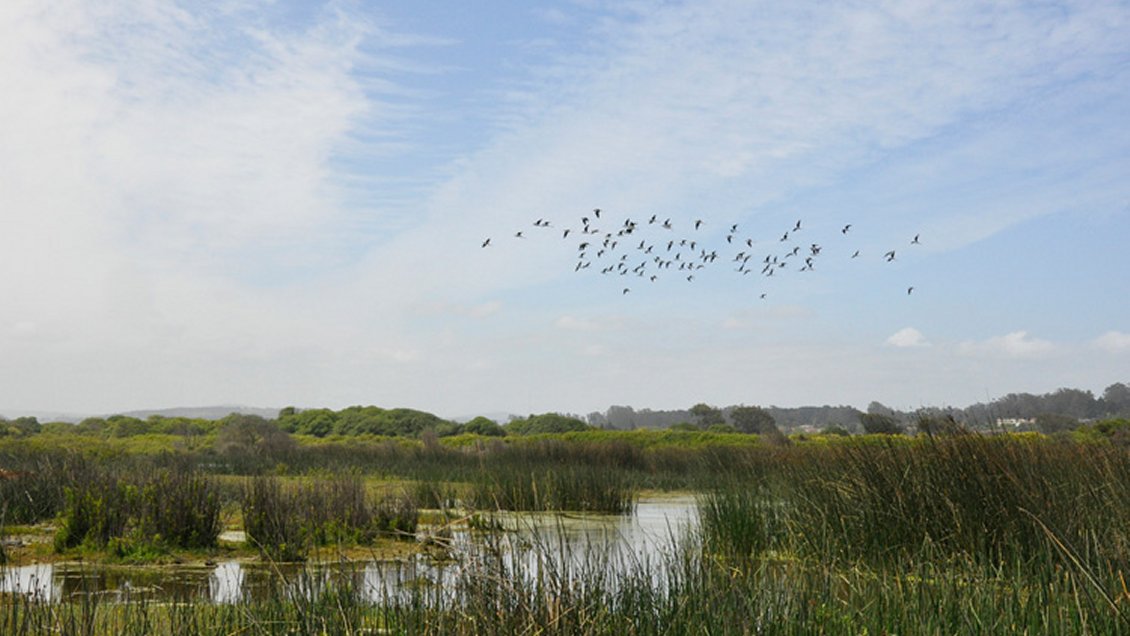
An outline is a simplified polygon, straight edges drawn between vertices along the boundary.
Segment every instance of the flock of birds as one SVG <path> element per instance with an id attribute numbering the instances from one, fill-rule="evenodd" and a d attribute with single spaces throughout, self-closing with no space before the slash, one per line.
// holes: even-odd
<path id="1" fill-rule="evenodd" d="M 738 275 L 779 276 L 788 269 L 800 272 L 814 271 L 821 257 L 823 245 L 805 239 L 803 222 L 799 220 L 778 237 L 761 241 L 739 234 L 739 224 L 731 224 L 725 234 L 725 246 L 709 247 L 705 244 L 706 233 L 702 231 L 707 222 L 700 219 L 693 221 L 693 231 L 677 233 L 670 218 L 660 219 L 656 214 L 645 220 L 624 219 L 623 223 L 612 223 L 600 208 L 594 208 L 591 213 L 580 218 L 580 227 L 557 228 L 548 220 L 539 217 L 532 225 L 536 234 L 558 229 L 562 241 L 574 237 L 577 248 L 577 259 L 573 267 L 574 272 L 597 271 L 606 276 L 632 277 L 652 282 L 671 275 L 677 275 L 692 283 L 700 270 L 727 262 Z M 884 262 L 896 261 L 896 248 L 882 254 Z M 512 237 L 521 240 L 527 239 L 527 230 L 517 230 Z M 853 226 L 849 222 L 840 229 L 840 235 L 848 236 Z M 486 238 L 481 244 L 482 249 L 492 246 L 492 238 Z M 910 246 L 920 245 L 920 234 L 909 241 Z M 853 259 L 861 257 L 860 250 L 855 250 L 849 258 Z M 906 287 L 907 296 L 914 292 L 914 286 Z M 624 286 L 621 293 L 628 294 L 632 287 Z"/>

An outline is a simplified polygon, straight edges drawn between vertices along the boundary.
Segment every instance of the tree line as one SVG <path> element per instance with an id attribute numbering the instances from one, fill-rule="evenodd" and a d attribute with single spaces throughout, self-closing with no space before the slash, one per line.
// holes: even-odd
<path id="1" fill-rule="evenodd" d="M 316 437 L 368 435 L 395 437 L 418 437 L 426 431 L 440 437 L 462 434 L 493 436 L 556 433 L 591 429 L 686 429 L 778 435 L 807 430 L 838 434 L 920 432 L 931 434 L 957 430 L 998 431 L 1006 421 L 1010 430 L 1028 430 L 1051 433 L 1077 428 L 1080 424 L 1107 419 L 1130 419 L 1130 385 L 1115 382 L 1097 396 L 1086 390 L 1063 388 L 1046 394 L 1014 393 L 963 408 L 927 407 L 905 412 L 873 400 L 864 412 L 848 405 L 794 407 L 736 405 L 721 407 L 700 403 L 686 409 L 666 410 L 636 409 L 618 404 L 586 416 L 552 413 L 513 417 L 504 425 L 481 416 L 462 423 L 414 409 L 353 406 L 339 410 L 283 408 L 274 419 L 234 414 L 217 419 L 151 415 L 145 419 L 124 415 L 87 418 L 76 424 L 61 422 L 40 423 L 35 417 L 0 418 L 0 437 L 59 432 L 106 437 L 128 437 L 150 433 L 195 436 L 214 434 L 237 418 L 255 417 L 285 432 Z"/>

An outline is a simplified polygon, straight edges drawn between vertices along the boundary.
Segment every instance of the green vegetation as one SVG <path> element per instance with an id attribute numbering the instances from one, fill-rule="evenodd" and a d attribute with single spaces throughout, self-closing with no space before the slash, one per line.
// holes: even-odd
<path id="1" fill-rule="evenodd" d="M 286 594 L 229 604 L 132 602 L 111 604 L 90 593 L 56 601 L 19 595 L 0 597 L 0 634 L 186 633 L 601 634 L 1126 633 L 1130 628 L 1130 443 L 1130 420 L 1112 419 L 1086 424 L 1069 433 L 977 435 L 941 413 L 919 413 L 914 437 L 877 427 L 872 435 L 847 435 L 843 427 L 789 438 L 773 432 L 760 408 L 723 415 L 758 435 L 729 431 L 707 407 L 687 430 L 608 431 L 556 414 L 534 416 L 502 426 L 484 420 L 450 427 L 411 411 L 358 408 L 337 413 L 285 412 L 278 422 L 251 416 L 233 416 L 209 423 L 126 420 L 110 418 L 65 430 L 50 425 L 0 438 L 0 511 L 8 524 L 53 523 L 55 549 L 90 560 L 149 561 L 175 550 L 214 550 L 223 518 L 237 519 L 255 550 L 272 562 L 307 559 L 325 547 L 374 546 L 380 540 L 412 537 L 426 519 L 477 519 L 472 540 L 439 587 L 423 579 L 394 596 L 376 596 L 356 569 L 326 578 L 320 570 L 285 584 Z M 642 488 L 699 491 L 699 523 L 676 541 L 674 549 L 650 560 L 543 537 L 509 534 L 485 520 L 493 510 L 631 512 Z M 401 426 L 411 437 L 359 432 L 358 422 L 379 420 Z M 289 433 L 328 420 L 332 422 L 322 435 Z M 892 416 L 877 411 L 870 420 L 881 424 Z"/>
<path id="2" fill-rule="evenodd" d="M 160 552 L 168 548 L 193 549 L 215 547 L 221 530 L 219 493 L 213 480 L 186 467 L 158 470 L 149 474 L 127 474 L 119 471 L 93 470 L 85 474 L 85 479 L 64 487 L 65 502 L 59 516 L 54 545 L 58 552 L 81 546 L 94 549 L 109 549 L 114 556 L 125 559 Z"/>
<path id="3" fill-rule="evenodd" d="M 319 479 L 287 486 L 275 477 L 257 477 L 249 479 L 243 490 L 241 505 L 244 527 L 248 539 L 266 558 L 276 562 L 304 560 L 312 547 L 331 545 L 369 545 L 382 534 L 400 538 L 414 538 L 418 522 L 418 511 L 415 503 L 405 497 L 387 496 L 376 502 L 368 495 L 363 480 L 356 475 L 341 475 L 328 479 Z"/>

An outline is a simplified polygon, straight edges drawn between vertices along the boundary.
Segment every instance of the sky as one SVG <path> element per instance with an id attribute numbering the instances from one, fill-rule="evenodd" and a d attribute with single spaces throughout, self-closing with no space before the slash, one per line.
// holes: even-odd
<path id="1" fill-rule="evenodd" d="M 763 2 L 754 0 L 494 2 L 54 0 L 6 0 L 0 14 L 0 412 L 109 413 L 139 409 L 224 404 L 342 408 L 354 404 L 416 408 L 453 418 L 488 413 L 592 412 L 616 405 L 658 409 L 735 405 L 965 406 L 1016 392 L 1044 393 L 1065 386 L 1097 392 L 1130 374 L 1130 2 Z M 663 265 L 668 241 L 687 239 L 718 258 L 695 271 Z M 622 243 L 597 255 L 608 233 Z"/>

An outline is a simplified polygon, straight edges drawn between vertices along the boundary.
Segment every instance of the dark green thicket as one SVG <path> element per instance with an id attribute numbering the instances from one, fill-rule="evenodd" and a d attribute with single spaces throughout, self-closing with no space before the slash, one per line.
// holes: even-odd
<path id="1" fill-rule="evenodd" d="M 58 527 L 54 541 L 56 550 L 61 551 L 85 544 L 95 547 L 104 547 L 113 539 L 125 536 L 133 510 L 133 491 L 128 485 L 120 483 L 116 475 L 107 473 L 90 474 L 87 479 L 65 489 L 65 503 L 58 522 Z"/>
<path id="2" fill-rule="evenodd" d="M 969 435 L 914 443 L 856 444 L 824 449 L 785 478 L 787 509 L 794 534 L 802 536 L 809 553 L 854 558 L 881 558 L 915 554 L 926 545 L 936 552 L 995 564 L 1046 556 L 1053 536 L 1096 558 L 1126 559 L 1130 552 L 1127 533 L 1130 523 L 1130 454 L 1110 446 L 1067 444 Z"/>
<path id="3" fill-rule="evenodd" d="M 124 557 L 134 548 L 146 546 L 183 548 L 187 549 L 214 547 L 221 531 L 219 494 L 212 479 L 189 468 L 183 466 L 131 473 L 107 469 L 90 471 L 83 480 L 65 488 L 65 503 L 59 516 L 55 542 L 56 549 L 61 551 L 83 545 L 101 549 L 116 540 L 115 549 Z"/>
<path id="4" fill-rule="evenodd" d="M 346 474 L 288 486 L 273 477 L 257 477 L 249 479 L 245 485 L 242 500 L 244 527 L 249 542 L 258 547 L 264 556 L 275 561 L 302 561 L 312 546 L 368 544 L 382 534 L 402 538 L 414 538 L 418 522 L 418 511 L 414 502 L 404 496 L 388 495 L 377 501 L 367 494 L 363 481 L 359 476 Z"/>
<path id="5" fill-rule="evenodd" d="M 617 513 L 628 513 L 633 509 L 636 491 L 635 482 L 623 471 L 598 471 L 581 467 L 566 466 L 547 468 L 507 464 L 488 471 L 486 470 L 474 476 L 468 502 L 472 508 L 518 511 L 553 511 L 557 510 Z"/>
<path id="6" fill-rule="evenodd" d="M 300 499 L 285 489 L 278 479 L 269 477 L 250 478 L 245 485 L 242 501 L 242 512 L 244 528 L 248 541 L 257 547 L 264 556 L 274 561 L 282 562 L 303 560 L 309 548 L 308 539 L 305 532 L 306 526 L 302 515 L 303 510 Z"/>
<path id="7" fill-rule="evenodd" d="M 19 524 L 35 523 L 53 518 L 64 506 L 66 499 L 65 489 L 71 485 L 87 481 L 95 471 L 95 461 L 90 457 L 70 452 L 52 451 L 15 447 L 0 455 L 0 467 L 6 471 L 5 478 L 0 479 L 0 499 L 7 507 L 8 523 Z"/>
<path id="8" fill-rule="evenodd" d="M 221 516 L 221 500 L 219 491 L 212 479 L 196 472 L 184 469 L 162 469 L 136 489 L 137 534 L 145 540 L 182 548 L 206 548 L 216 546 L 222 529 Z"/>

